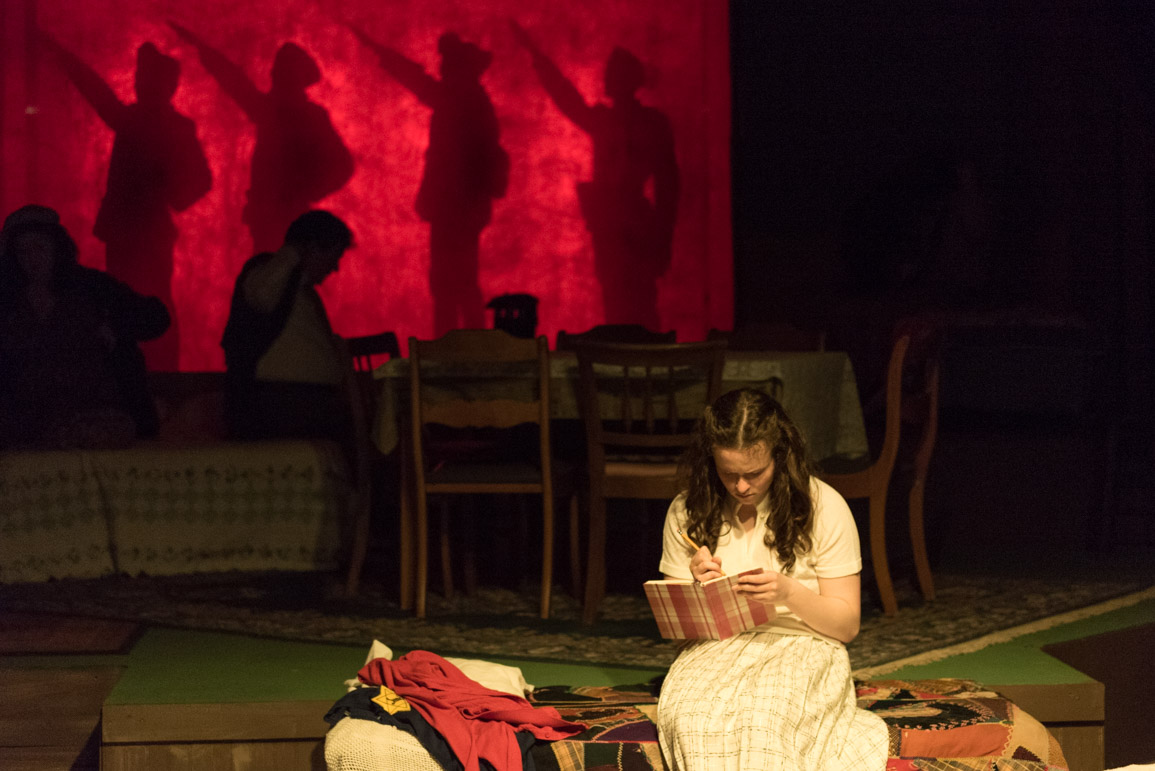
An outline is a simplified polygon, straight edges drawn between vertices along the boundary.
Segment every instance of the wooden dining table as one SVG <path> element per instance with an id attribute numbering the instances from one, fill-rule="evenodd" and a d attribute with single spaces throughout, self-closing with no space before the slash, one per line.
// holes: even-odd
<path id="1" fill-rule="evenodd" d="M 812 457 L 817 460 L 835 457 L 851 459 L 863 457 L 869 452 L 860 398 L 851 360 L 845 352 L 773 352 L 727 351 L 723 373 L 723 392 L 744 386 L 763 390 L 777 398 L 802 432 Z M 400 470 L 400 599 L 403 608 L 412 608 L 415 559 L 413 548 L 414 518 L 412 464 L 407 440 L 409 416 L 409 359 L 396 357 L 374 370 L 374 376 L 381 386 L 373 433 L 378 450 L 387 455 L 395 453 Z M 423 381 L 429 389 L 443 389 L 447 396 L 496 391 L 514 399 L 519 391 L 531 394 L 537 373 L 531 367 L 522 371 L 503 365 L 480 365 L 465 371 L 423 371 Z M 550 411 L 554 421 L 578 421 L 578 368 L 576 356 L 572 351 L 553 351 L 550 356 Z"/>

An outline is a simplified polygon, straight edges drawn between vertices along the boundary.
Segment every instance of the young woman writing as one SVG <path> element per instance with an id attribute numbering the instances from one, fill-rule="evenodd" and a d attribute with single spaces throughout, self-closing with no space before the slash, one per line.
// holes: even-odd
<path id="1" fill-rule="evenodd" d="M 696 640 L 683 647 L 663 682 L 657 718 L 662 752 L 671 771 L 820 771 L 885 769 L 888 746 L 887 730 L 881 718 L 857 708 L 846 648 L 859 631 L 861 558 L 856 527 L 845 500 L 813 474 L 801 434 L 775 400 L 759 390 L 743 389 L 724 394 L 704 414 L 682 464 L 686 490 L 670 506 L 665 525 L 661 570 L 666 578 L 703 581 L 761 566 L 763 573 L 741 578 L 737 591 L 777 607 L 773 621 L 726 640 Z"/>

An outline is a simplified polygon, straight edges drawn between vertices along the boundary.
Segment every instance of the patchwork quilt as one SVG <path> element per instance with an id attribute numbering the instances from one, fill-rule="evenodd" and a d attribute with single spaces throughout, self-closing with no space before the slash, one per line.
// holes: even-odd
<path id="1" fill-rule="evenodd" d="M 855 683 L 859 706 L 879 714 L 888 726 L 890 743 L 887 771 L 1066 771 L 1068 767 L 1058 744 L 1041 723 L 1004 698 L 973 681 L 956 679 L 912 681 L 884 680 Z M 646 685 L 627 687 L 577 687 L 553 686 L 538 688 L 530 699 L 536 704 L 554 706 L 565 719 L 588 724 L 587 730 L 571 739 L 538 745 L 532 750 L 537 771 L 646 771 L 663 769 L 653 718 L 657 703 L 656 694 Z"/>

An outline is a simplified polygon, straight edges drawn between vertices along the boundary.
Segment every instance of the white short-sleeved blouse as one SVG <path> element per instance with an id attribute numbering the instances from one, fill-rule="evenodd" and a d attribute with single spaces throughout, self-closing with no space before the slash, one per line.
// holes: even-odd
<path id="1" fill-rule="evenodd" d="M 815 508 L 811 550 L 798 554 L 791 576 L 812 591 L 819 592 L 818 578 L 838 578 L 860 573 L 862 565 L 858 532 L 848 505 L 838 492 L 816 477 L 811 477 L 811 493 Z M 735 500 L 728 528 L 724 527 L 714 554 L 721 560 L 722 569 L 729 574 L 756 568 L 780 572 L 780 564 L 776 551 L 766 547 L 764 541 L 769 513 L 768 498 L 758 505 L 756 526 L 747 533 L 736 520 L 738 504 Z M 670 505 L 664 527 L 661 572 L 673 578 L 692 580 L 689 564 L 694 551 L 678 533 L 679 529 L 686 530 L 685 494 L 680 494 Z M 777 605 L 777 618 L 758 629 L 795 634 L 806 634 L 841 644 L 836 640 L 815 631 L 784 605 Z"/>

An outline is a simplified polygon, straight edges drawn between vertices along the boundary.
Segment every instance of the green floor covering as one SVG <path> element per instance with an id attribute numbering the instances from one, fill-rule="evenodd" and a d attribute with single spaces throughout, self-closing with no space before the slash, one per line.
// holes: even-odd
<path id="1" fill-rule="evenodd" d="M 328 645 L 255 638 L 238 635 L 152 627 L 140 638 L 128 657 L 128 667 L 105 703 L 115 704 L 260 702 L 294 700 L 321 700 L 338 698 L 346 691 L 342 681 L 353 677 L 364 663 L 369 646 Z M 660 670 L 488 657 L 484 659 L 519 667 L 527 681 L 534 685 L 615 685 L 643 683 L 664 672 Z"/>
<path id="2" fill-rule="evenodd" d="M 1155 599 L 1141 602 L 1077 621 L 1030 633 L 1005 642 L 997 643 L 973 652 L 963 653 L 923 664 L 905 666 L 887 671 L 885 666 L 871 668 L 871 677 L 878 679 L 928 679 L 950 677 L 971 679 L 988 684 L 1012 685 L 1027 684 L 1041 685 L 1086 682 L 1091 678 L 1042 651 L 1044 646 L 1155 622 Z"/>
<path id="3" fill-rule="evenodd" d="M 293 642 L 222 633 L 153 628 L 143 634 L 127 657 L 77 657 L 78 661 L 102 661 L 127 667 L 107 701 L 112 704 L 199 703 L 337 699 L 344 691 L 343 680 L 353 677 L 364 661 L 368 647 Z M 1087 681 L 1088 677 L 1043 652 L 1040 647 L 1155 621 L 1155 600 L 1147 600 L 1122 608 L 937 661 L 885 671 L 885 667 L 872 668 L 872 678 L 916 678 L 965 677 L 989 684 L 1049 684 Z M 663 670 L 564 663 L 511 658 L 484 657 L 489 660 L 520 667 L 527 681 L 536 685 L 617 685 L 647 682 Z"/>

